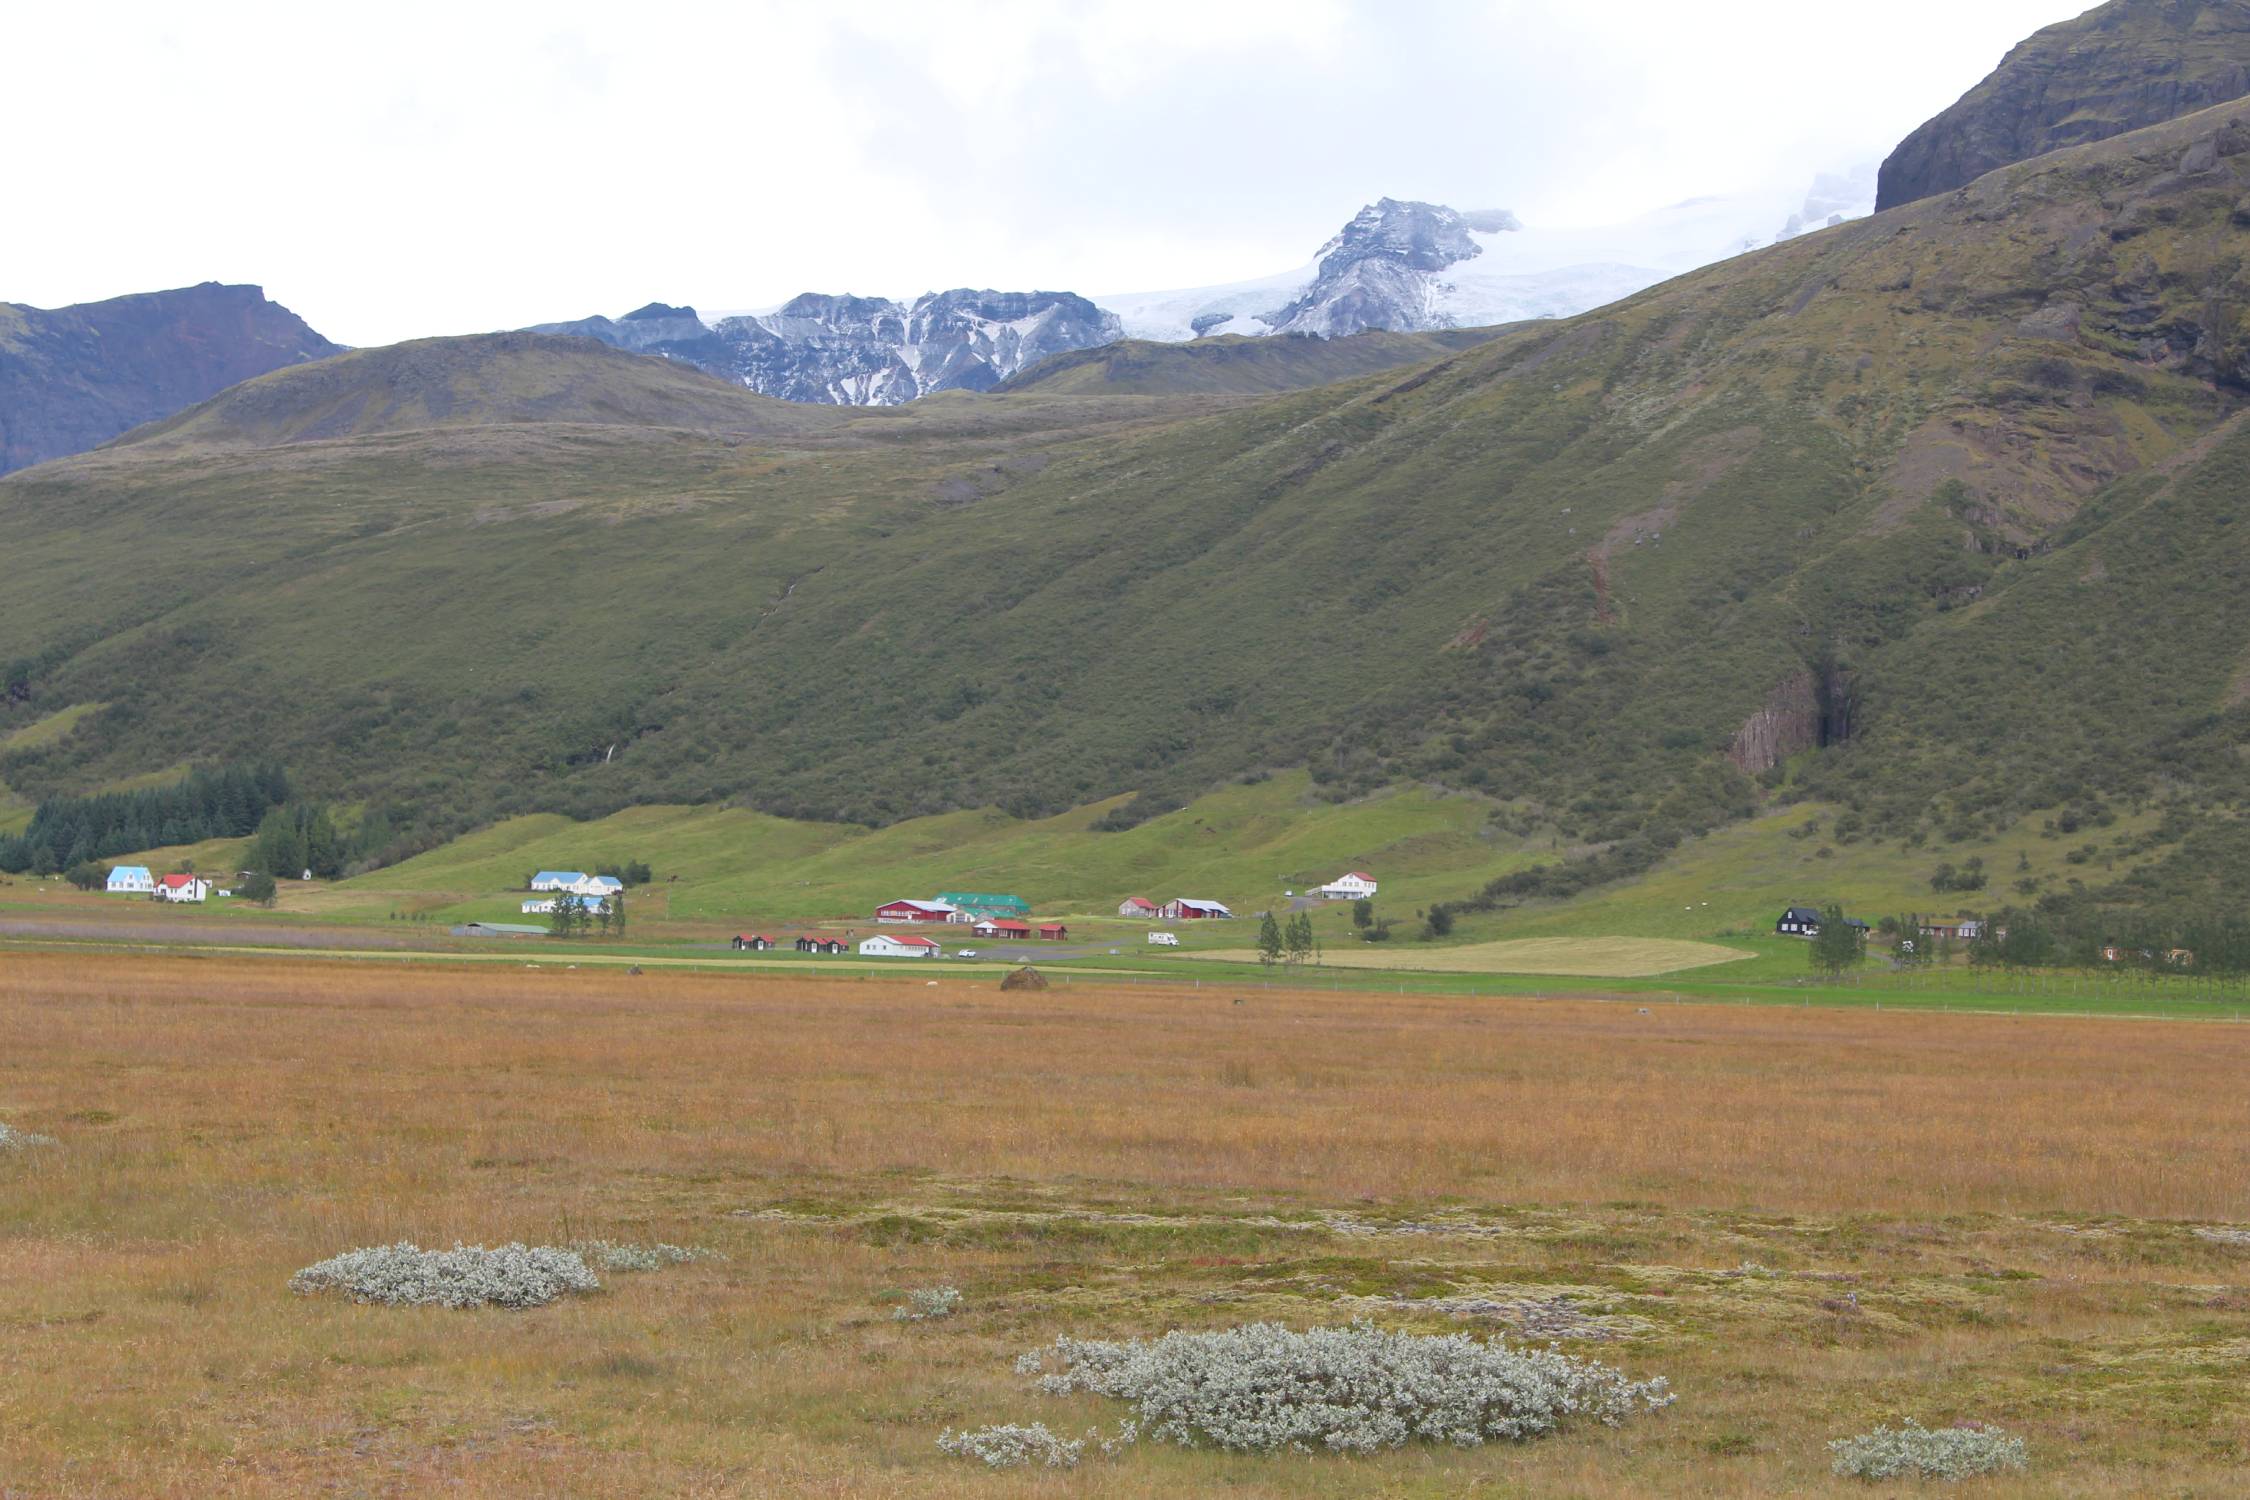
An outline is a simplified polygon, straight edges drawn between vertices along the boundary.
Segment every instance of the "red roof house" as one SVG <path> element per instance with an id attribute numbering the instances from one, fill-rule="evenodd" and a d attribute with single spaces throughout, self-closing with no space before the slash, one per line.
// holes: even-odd
<path id="1" fill-rule="evenodd" d="M 951 920 L 959 909 L 947 902 L 900 899 L 883 904 L 875 909 L 875 920 L 882 923 L 941 923 Z"/>
<path id="2" fill-rule="evenodd" d="M 1067 937 L 1067 928 L 1065 924 L 1058 922 L 1041 924 L 1038 930 L 1038 936 L 1044 940 L 1060 940 Z"/>
<path id="3" fill-rule="evenodd" d="M 972 929 L 977 936 L 989 938 L 1010 938 L 1029 939 L 1033 930 L 1030 924 L 1018 920 L 1002 918 L 991 918 L 978 922 Z"/>

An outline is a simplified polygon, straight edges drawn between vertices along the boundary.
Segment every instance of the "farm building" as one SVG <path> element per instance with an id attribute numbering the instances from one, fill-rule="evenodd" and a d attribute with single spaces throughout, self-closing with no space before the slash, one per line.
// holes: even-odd
<path id="1" fill-rule="evenodd" d="M 1038 937 L 1043 940 L 1062 940 L 1068 937 L 1067 925 L 1059 922 L 1040 924 L 1038 931 Z"/>
<path id="2" fill-rule="evenodd" d="M 147 866 L 115 866 L 109 873 L 106 886 L 107 893 L 149 894 L 155 890 L 155 882 Z"/>
<path id="3" fill-rule="evenodd" d="M 987 918 L 977 922 L 972 930 L 977 936 L 986 938 L 1027 939 L 1033 934 L 1031 925 L 1022 921 L 1004 918 Z"/>
<path id="4" fill-rule="evenodd" d="M 1788 908 L 1776 924 L 1776 933 L 1811 938 L 1818 936 L 1822 928 L 1822 915 L 1817 909 L 1799 906 Z M 1869 929 L 1869 924 L 1860 919 L 1846 918 L 1845 925 L 1859 931 L 1863 936 Z"/>
<path id="5" fill-rule="evenodd" d="M 558 892 L 567 891 L 576 891 L 588 881 L 588 877 L 584 872 L 572 871 L 540 871 L 533 876 L 529 888 L 534 891 Z"/>
<path id="6" fill-rule="evenodd" d="M 944 900 L 928 901 L 901 899 L 883 904 L 875 909 L 874 918 L 879 923 L 942 923 L 966 918 L 961 909 Z"/>
<path id="7" fill-rule="evenodd" d="M 520 909 L 523 914 L 536 915 L 551 915 L 556 909 L 559 902 L 565 899 L 575 899 L 580 912 L 589 915 L 598 914 L 608 903 L 599 896 L 584 895 L 571 890 L 563 890 L 556 894 L 543 897 L 528 898 L 521 903 Z"/>
<path id="8" fill-rule="evenodd" d="M 1366 872 L 1350 872 L 1319 888 L 1317 893 L 1327 900 L 1340 901 L 1372 898 L 1378 891 L 1378 882 Z"/>
<path id="9" fill-rule="evenodd" d="M 1023 918 L 1030 914 L 1030 904 L 1022 898 L 1011 894 L 968 892 L 941 892 L 937 898 L 940 903 L 952 906 L 974 918 L 991 917 Z"/>
<path id="10" fill-rule="evenodd" d="M 732 939 L 732 946 L 737 951 L 769 951 L 777 946 L 774 938 L 761 934 L 744 935 L 738 934 Z"/>
<path id="11" fill-rule="evenodd" d="M 875 934 L 858 945 L 858 955 L 865 957 L 891 957 L 924 958 L 941 956 L 942 948 L 936 940 L 916 934 L 895 935 L 891 934 Z"/>
<path id="12" fill-rule="evenodd" d="M 1195 898 L 1176 898 L 1161 908 L 1161 915 L 1169 920 L 1229 919 L 1234 916 L 1230 909 L 1220 902 Z"/>
<path id="13" fill-rule="evenodd" d="M 1118 907 L 1118 915 L 1122 918 L 1155 919 L 1160 915 L 1161 909 L 1158 905 L 1144 898 L 1136 896 L 1126 900 Z"/>
<path id="14" fill-rule="evenodd" d="M 844 953 L 848 945 L 848 938 L 825 934 L 807 934 L 799 937 L 794 945 L 798 952 L 832 955 Z"/>
<path id="15" fill-rule="evenodd" d="M 547 929 L 531 925 L 473 921 L 455 926 L 450 929 L 451 935 L 459 937 L 500 937 L 545 936 Z"/>
<path id="16" fill-rule="evenodd" d="M 159 878 L 155 892 L 161 899 L 172 902 L 201 903 L 207 899 L 211 888 L 208 881 L 187 873 L 171 873 Z"/>
<path id="17" fill-rule="evenodd" d="M 1962 941 L 1974 941 L 1983 935 L 1984 925 L 1980 919 L 1969 918 L 1918 919 L 1917 930 L 1922 936 L 1934 939 L 1948 939 Z"/>

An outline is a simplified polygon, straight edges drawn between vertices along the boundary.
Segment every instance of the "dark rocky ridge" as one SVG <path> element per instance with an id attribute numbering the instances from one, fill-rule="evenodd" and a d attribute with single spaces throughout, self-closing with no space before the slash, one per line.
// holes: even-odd
<path id="1" fill-rule="evenodd" d="M 2041 30 L 2014 48 L 1996 69 L 1956 103 L 1911 133 L 1882 165 L 1878 188 L 1877 211 L 1952 190 L 2000 167 L 2067 147 L 2089 144 L 2250 94 L 2250 0 L 2111 0 L 2083 15 Z"/>
<path id="2" fill-rule="evenodd" d="M 143 424 L 170 416 L 240 381 L 342 350 L 254 286 L 206 284 L 48 310 L 0 303 L 0 474 L 93 448 Z"/>
<path id="3" fill-rule="evenodd" d="M 683 361 L 764 394 L 800 402 L 839 405 L 893 405 L 947 389 L 987 390 L 1052 354 L 1106 344 L 1120 336 L 1117 320 L 1076 294 L 957 289 L 926 294 L 910 303 L 850 295 L 803 294 L 769 315 L 730 317 L 707 327 L 692 309 L 654 303 L 616 320 L 599 317 L 539 326 L 537 332 L 588 336 L 622 349 Z"/>

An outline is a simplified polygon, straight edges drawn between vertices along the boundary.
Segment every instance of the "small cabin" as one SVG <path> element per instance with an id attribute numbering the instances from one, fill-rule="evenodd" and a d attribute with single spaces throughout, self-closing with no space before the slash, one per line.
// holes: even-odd
<path id="1" fill-rule="evenodd" d="M 775 940 L 769 936 L 761 934 L 738 935 L 732 939 L 732 946 L 737 951 L 769 951 L 777 946 Z"/>
<path id="2" fill-rule="evenodd" d="M 1040 939 L 1054 941 L 1066 939 L 1068 935 L 1067 925 L 1058 922 L 1040 924 L 1037 934 Z"/>

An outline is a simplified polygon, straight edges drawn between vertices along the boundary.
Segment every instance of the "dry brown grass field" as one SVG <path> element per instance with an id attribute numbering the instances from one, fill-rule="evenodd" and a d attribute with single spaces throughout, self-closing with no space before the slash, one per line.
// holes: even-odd
<path id="1" fill-rule="evenodd" d="M 0 1121 L 58 1143 L 0 1155 L 0 1495 L 1455 1495 L 1736 1495 L 1859 1491 L 1828 1474 L 1825 1441 L 1899 1418 L 1996 1421 L 2030 1440 L 2030 1475 L 1958 1493 L 2240 1495 L 2250 1440 L 2250 1248 L 2222 1231 L 2250 1216 L 2250 1028 L 2235 1025 L 1132 987 L 1001 994 L 991 978 L 890 981 L 0 950 Z M 1569 1348 L 1675 1384 L 1678 1404 L 1628 1425 L 1473 1451 L 1413 1449 L 1373 1459 L 1237 1457 L 1143 1445 L 1065 1473 L 989 1473 L 934 1448 L 943 1427 L 1038 1419 L 1069 1432 L 1116 1419 L 1104 1402 L 1037 1395 L 1009 1366 L 1059 1333 L 1108 1337 L 1270 1318 L 1305 1327 L 1360 1317 L 1403 1328 L 1567 1332 Z M 354 1245 L 600 1237 L 698 1244 L 727 1258 L 631 1277 L 532 1312 L 397 1310 L 292 1295 L 292 1271 Z M 920 1325 L 891 1317 L 903 1289 L 940 1282 L 966 1294 L 959 1316 Z"/>

